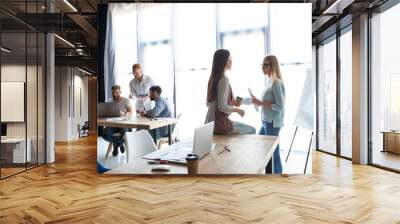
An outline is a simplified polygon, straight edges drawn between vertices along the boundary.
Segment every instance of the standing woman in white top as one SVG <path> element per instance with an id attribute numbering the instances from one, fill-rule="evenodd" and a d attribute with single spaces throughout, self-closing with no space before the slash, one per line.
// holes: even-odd
<path id="1" fill-rule="evenodd" d="M 132 66 L 132 70 L 134 77 L 129 84 L 130 89 L 130 93 L 129 98 L 132 99 L 136 99 L 136 101 L 135 108 L 137 112 L 145 110 L 144 109 L 144 102 L 148 99 L 148 95 L 150 87 L 154 86 L 155 84 L 152 78 L 143 74 L 142 69 L 140 64 L 135 64 Z"/>
<path id="2" fill-rule="evenodd" d="M 237 113 L 243 117 L 245 113 L 242 109 L 238 108 L 241 103 L 239 100 L 235 100 L 230 84 L 229 80 L 226 75 L 226 71 L 230 70 L 232 66 L 232 59 L 228 50 L 222 49 L 218 49 L 214 54 L 211 74 L 208 82 L 207 97 L 207 102 L 208 110 L 206 118 L 206 123 L 214 121 L 214 134 L 255 134 L 256 131 L 254 127 L 238 122 L 234 121 L 232 122 L 229 118 L 230 113 Z"/>
<path id="3" fill-rule="evenodd" d="M 279 136 L 280 129 L 283 125 L 285 110 L 285 88 L 281 73 L 279 64 L 277 59 L 274 55 L 270 55 L 265 57 L 263 61 L 262 68 L 263 73 L 269 77 L 269 82 L 267 86 L 263 92 L 262 97 L 260 100 L 253 96 L 252 97 L 252 102 L 256 105 L 262 107 L 261 115 L 262 121 L 262 126 L 259 133 L 261 135 L 266 135 Z M 278 145 L 274 153 L 274 173 L 282 173 L 282 165 L 280 156 L 279 145 Z"/>

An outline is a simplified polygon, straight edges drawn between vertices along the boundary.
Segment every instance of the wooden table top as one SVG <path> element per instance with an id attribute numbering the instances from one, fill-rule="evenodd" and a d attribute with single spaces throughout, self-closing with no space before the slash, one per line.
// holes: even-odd
<path id="1" fill-rule="evenodd" d="M 214 137 L 213 141 L 216 145 L 213 151 L 211 152 L 199 161 L 199 174 L 263 174 L 266 166 L 273 154 L 279 141 L 279 137 L 273 136 L 251 135 L 227 135 L 225 136 L 219 135 Z M 107 172 L 106 174 L 187 174 L 187 170 L 186 165 L 182 165 L 169 163 L 170 171 L 166 172 L 155 172 L 150 170 L 154 165 L 148 163 L 148 160 L 144 159 L 137 159 L 128 164 L 124 164 Z M 223 151 L 226 145 L 231 151 Z"/>
<path id="2" fill-rule="evenodd" d="M 400 131 L 398 130 L 391 130 L 389 131 L 381 131 L 381 133 L 388 134 L 400 134 Z"/>
<path id="3" fill-rule="evenodd" d="M 176 118 L 148 118 L 144 117 L 132 116 L 133 117 L 121 118 L 98 118 L 97 120 L 97 124 L 98 126 L 102 126 L 120 128 L 128 128 L 143 129 L 150 130 L 178 123 Z"/>

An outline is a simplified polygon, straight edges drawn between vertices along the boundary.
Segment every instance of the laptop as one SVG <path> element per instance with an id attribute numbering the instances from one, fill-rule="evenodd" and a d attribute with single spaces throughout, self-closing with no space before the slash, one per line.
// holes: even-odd
<path id="1" fill-rule="evenodd" d="M 122 116 L 121 115 L 119 108 L 119 104 L 115 102 L 106 102 L 104 103 L 98 103 L 97 108 L 97 113 L 99 118 L 118 117 Z"/>
<path id="2" fill-rule="evenodd" d="M 155 160 L 164 160 L 173 163 L 186 164 L 186 158 L 187 154 L 195 154 L 201 159 L 205 157 L 212 149 L 215 144 L 213 144 L 213 138 L 214 122 L 211 122 L 197 128 L 196 127 L 194 136 L 193 141 L 185 140 L 156 151 L 143 157 L 144 159 Z"/>

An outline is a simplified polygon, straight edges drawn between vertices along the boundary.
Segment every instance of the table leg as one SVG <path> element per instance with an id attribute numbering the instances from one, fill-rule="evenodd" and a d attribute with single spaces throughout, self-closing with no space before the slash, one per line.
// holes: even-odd
<path id="1" fill-rule="evenodd" d="M 271 162 L 272 166 L 271 173 L 274 174 L 275 173 L 274 170 L 274 152 L 272 155 Z"/>
<path id="2" fill-rule="evenodd" d="M 168 125 L 168 142 L 170 146 L 172 143 L 172 129 L 171 125 Z"/>
<path id="3" fill-rule="evenodd" d="M 383 133 L 383 150 L 380 152 L 386 152 L 386 135 L 387 134 Z"/>
<path id="4" fill-rule="evenodd" d="M 274 174 L 274 154 L 272 154 L 272 156 L 265 169 L 266 174 Z"/>
<path id="5" fill-rule="evenodd" d="M 156 145 L 157 145 L 156 134 L 156 130 L 154 129 L 151 131 L 153 139 Z"/>

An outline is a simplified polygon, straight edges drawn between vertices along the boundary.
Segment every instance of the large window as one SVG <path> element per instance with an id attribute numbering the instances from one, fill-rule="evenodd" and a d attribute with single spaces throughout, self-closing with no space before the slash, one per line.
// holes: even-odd
<path id="1" fill-rule="evenodd" d="M 341 35 L 340 40 L 340 117 L 341 125 L 340 123 L 341 146 L 340 148 L 342 156 L 350 158 L 352 157 L 352 36 L 351 27 L 348 27 L 349 30 L 345 33 Z"/>
<path id="2" fill-rule="evenodd" d="M 371 117 L 372 163 L 378 165 L 393 169 L 400 170 L 400 139 L 400 135 L 398 132 L 400 129 L 400 106 L 399 102 L 400 90 L 400 65 L 398 61 L 398 52 L 400 52 L 400 33 L 395 31 L 400 17 L 400 5 L 397 5 L 380 14 L 377 14 L 372 17 L 372 52 L 371 102 Z"/>
<path id="3" fill-rule="evenodd" d="M 319 46 L 318 51 L 318 69 L 319 67 L 318 76 L 318 88 L 319 92 L 318 93 L 319 107 L 317 108 L 317 112 L 319 117 L 318 128 L 318 148 L 321 150 L 336 154 L 336 136 L 337 131 L 336 118 L 336 97 L 337 93 L 336 88 L 336 79 L 337 75 L 336 70 L 336 41 L 335 36 L 329 40 L 325 43 Z"/>
<path id="4" fill-rule="evenodd" d="M 173 101 L 173 93 L 174 83 L 173 78 L 172 43 L 171 39 L 172 33 L 172 4 L 150 5 L 142 4 L 140 5 L 139 30 L 140 30 L 139 37 L 139 61 L 143 66 L 144 74 L 152 77 L 156 83 L 162 87 L 162 96 L 167 98 L 172 105 Z"/>
<path id="5" fill-rule="evenodd" d="M 181 120 L 179 126 L 178 133 L 181 138 L 192 137 L 194 128 L 199 126 L 204 123 L 207 110 L 206 103 L 206 89 L 211 70 L 211 64 L 214 52 L 217 47 L 216 38 L 216 29 L 212 29 L 215 25 L 216 20 L 215 15 L 215 5 L 211 4 L 177 4 L 175 14 L 175 32 L 176 36 L 175 43 L 175 69 L 176 91 L 176 105 L 177 115 L 182 114 Z M 190 98 L 187 96 L 190 92 Z"/>
<path id="6" fill-rule="evenodd" d="M 129 82 L 133 79 L 132 68 L 133 64 L 138 62 L 137 37 L 137 5 L 133 4 L 125 5 L 113 4 L 113 6 L 118 12 L 118 16 L 112 16 L 112 26 L 107 27 L 110 29 L 113 29 L 112 38 L 114 38 L 114 42 L 115 52 L 123 52 L 123 54 L 119 53 L 115 53 L 115 82 L 121 85 L 121 93 L 124 97 L 128 97 L 130 93 Z M 123 31 L 123 35 L 119 35 L 117 34 Z M 126 29 L 129 25 L 130 29 Z"/>

